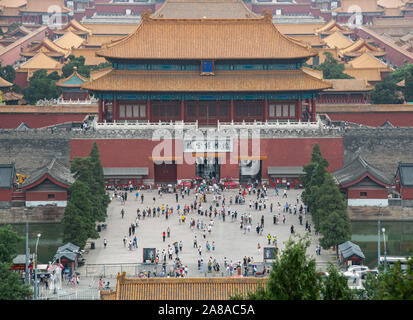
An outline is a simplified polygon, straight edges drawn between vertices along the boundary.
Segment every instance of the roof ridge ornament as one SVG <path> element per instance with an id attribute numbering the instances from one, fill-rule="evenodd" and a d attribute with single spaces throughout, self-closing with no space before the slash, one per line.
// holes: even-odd
<path id="1" fill-rule="evenodd" d="M 273 22 L 273 15 L 271 11 L 265 9 L 261 12 L 263 12 L 264 20 L 267 21 Z"/>
<path id="2" fill-rule="evenodd" d="M 151 16 L 150 18 L 152 11 L 151 9 L 146 10 L 148 11 L 143 11 L 141 15 L 141 20 L 143 21 L 147 21 L 151 19 Z"/>

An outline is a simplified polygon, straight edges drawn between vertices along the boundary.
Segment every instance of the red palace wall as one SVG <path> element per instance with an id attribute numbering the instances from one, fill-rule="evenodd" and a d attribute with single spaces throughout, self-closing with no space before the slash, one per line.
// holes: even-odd
<path id="1" fill-rule="evenodd" d="M 66 201 L 67 199 L 67 192 L 44 191 L 40 192 L 40 191 L 35 192 L 27 191 L 26 194 L 26 201 Z M 53 194 L 55 195 L 54 199 L 49 199 L 48 196 L 49 194 Z"/>
<path id="2" fill-rule="evenodd" d="M 388 193 L 387 189 L 349 189 L 347 193 L 347 198 L 350 199 L 387 199 L 388 197 Z M 368 196 L 360 196 L 361 191 L 362 192 L 366 192 Z"/>
<path id="3" fill-rule="evenodd" d="M 381 126 L 387 120 L 395 126 L 403 127 L 407 127 L 412 126 L 413 120 L 413 112 L 388 112 L 366 113 L 331 113 L 326 112 L 332 121 L 346 121 L 364 125 L 373 126 Z"/>
<path id="4" fill-rule="evenodd" d="M 261 139 L 260 150 L 260 155 L 266 157 L 262 163 L 262 179 L 268 179 L 268 166 L 303 166 L 310 162 L 312 149 L 315 143 L 319 143 L 323 156 L 329 161 L 330 165 L 327 170 L 331 172 L 342 168 L 343 162 L 343 141 L 341 137 L 339 138 L 293 138 L 271 139 Z M 147 167 L 149 171 L 149 175 L 145 179 L 154 179 L 154 163 L 151 158 L 154 147 L 162 142 L 140 139 L 98 139 L 96 141 L 99 149 L 101 162 L 103 167 Z M 71 139 L 71 160 L 75 157 L 87 157 L 95 140 L 79 139 Z M 237 160 L 230 158 L 237 154 L 225 153 L 226 164 L 221 165 L 221 178 L 229 177 L 235 179 L 239 179 L 239 166 Z M 195 164 L 179 163 L 179 161 L 184 161 L 180 152 L 182 144 L 178 141 L 177 143 L 178 179 L 192 179 L 195 175 Z M 252 141 L 249 139 L 249 156 L 252 156 L 251 149 Z M 172 152 L 175 153 L 175 147 L 173 142 Z M 238 142 L 234 140 L 234 145 Z"/>
<path id="5" fill-rule="evenodd" d="M 402 200 L 413 200 L 413 188 L 408 188 L 402 187 L 401 192 L 401 196 Z"/>
<path id="6" fill-rule="evenodd" d="M 0 189 L 0 201 L 11 201 L 12 199 L 12 195 L 13 191 L 10 189 Z"/>
<path id="7" fill-rule="evenodd" d="M 34 114 L 24 113 L 18 114 L 12 113 L 14 114 L 0 113 L 0 128 L 7 129 L 13 129 L 19 126 L 23 121 L 30 128 L 40 128 L 60 124 L 70 122 L 82 122 L 87 115 L 85 114 Z"/>
<path id="8" fill-rule="evenodd" d="M 399 67 L 403 66 L 406 62 L 411 63 L 413 63 L 413 58 L 407 56 L 398 50 L 391 46 L 385 43 L 379 39 L 368 33 L 364 31 L 359 29 L 355 29 L 356 32 L 359 37 L 363 39 L 368 39 L 369 41 L 373 41 L 376 45 L 377 46 L 381 48 L 386 51 L 386 56 L 385 56 L 387 60 L 392 61 L 390 62 L 398 67 Z"/>

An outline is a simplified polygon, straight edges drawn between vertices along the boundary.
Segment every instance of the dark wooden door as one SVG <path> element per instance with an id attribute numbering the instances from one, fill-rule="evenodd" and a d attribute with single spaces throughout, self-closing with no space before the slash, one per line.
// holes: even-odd
<path id="1" fill-rule="evenodd" d="M 164 162 L 161 164 L 154 164 L 155 179 L 155 183 L 168 183 L 175 184 L 177 181 L 177 165 L 176 163 L 168 164 Z"/>

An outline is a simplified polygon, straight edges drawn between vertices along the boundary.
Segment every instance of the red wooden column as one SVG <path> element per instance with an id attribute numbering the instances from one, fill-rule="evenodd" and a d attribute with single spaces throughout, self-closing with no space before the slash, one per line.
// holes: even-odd
<path id="1" fill-rule="evenodd" d="M 268 119 L 269 108 L 268 103 L 268 99 L 265 99 L 264 102 L 264 121 L 267 121 Z"/>
<path id="2" fill-rule="evenodd" d="M 185 105 L 184 100 L 181 100 L 181 120 L 184 121 L 185 121 Z"/>
<path id="3" fill-rule="evenodd" d="M 297 118 L 299 121 L 302 120 L 302 100 L 300 100 L 302 99 L 298 100 L 297 107 Z"/>
<path id="4" fill-rule="evenodd" d="M 148 98 L 146 106 L 147 114 L 147 118 L 150 123 L 151 121 L 151 103 L 149 99 Z"/>
<path id="5" fill-rule="evenodd" d="M 316 121 L 316 102 L 314 98 L 312 99 L 311 100 L 311 121 L 314 122 Z"/>
<path id="6" fill-rule="evenodd" d="M 116 99 L 114 99 L 112 104 L 113 112 L 113 121 L 117 121 L 118 119 L 118 100 Z"/>
<path id="7" fill-rule="evenodd" d="M 98 123 L 102 123 L 103 121 L 103 106 L 102 99 L 99 99 L 98 102 Z"/>
<path id="8" fill-rule="evenodd" d="M 234 101 L 232 98 L 230 101 L 230 121 L 234 121 Z"/>

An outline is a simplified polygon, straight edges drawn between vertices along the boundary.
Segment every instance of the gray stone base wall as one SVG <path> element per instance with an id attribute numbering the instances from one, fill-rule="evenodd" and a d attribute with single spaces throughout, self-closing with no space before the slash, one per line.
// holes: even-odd
<path id="1" fill-rule="evenodd" d="M 64 212 L 65 208 L 61 207 L 51 206 L 41 206 L 32 208 L 16 207 L 5 209 L 0 209 L 0 224 L 26 223 L 26 212 L 27 210 L 28 219 L 29 223 L 56 223 L 61 222 L 64 216 Z"/>

